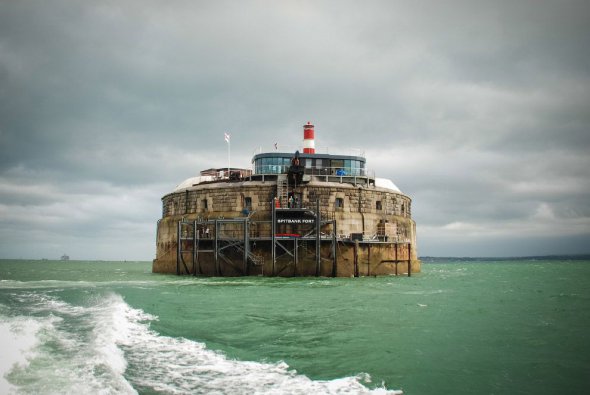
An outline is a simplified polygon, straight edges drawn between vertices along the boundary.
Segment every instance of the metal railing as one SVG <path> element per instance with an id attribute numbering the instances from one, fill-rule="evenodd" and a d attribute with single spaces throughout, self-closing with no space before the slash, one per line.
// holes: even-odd
<path id="1" fill-rule="evenodd" d="M 298 151 L 303 152 L 303 147 L 296 145 L 289 145 L 278 143 L 277 142 L 276 147 L 274 144 L 270 146 L 266 147 L 259 146 L 252 151 L 252 155 L 264 153 L 281 152 L 294 152 Z M 358 148 L 354 148 L 342 149 L 338 147 L 332 147 L 332 152 L 337 152 L 340 154 L 346 153 L 350 156 L 354 156 L 365 157 L 365 150 Z M 315 148 L 315 154 L 330 154 L 330 147 L 326 146 L 320 146 Z"/>
<path id="2" fill-rule="evenodd" d="M 351 176 L 370 177 L 374 177 L 374 171 L 365 168 L 355 167 L 315 167 L 305 167 L 304 172 L 305 174 L 317 176 Z M 290 165 L 260 165 L 255 168 L 255 174 L 287 174 Z"/>

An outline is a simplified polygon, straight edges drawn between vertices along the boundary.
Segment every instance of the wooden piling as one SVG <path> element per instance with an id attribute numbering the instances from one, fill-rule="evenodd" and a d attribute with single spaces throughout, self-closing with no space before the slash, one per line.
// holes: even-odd
<path id="1" fill-rule="evenodd" d="M 411 243 L 408 243 L 408 277 L 411 277 Z"/>
<path id="2" fill-rule="evenodd" d="M 357 240 L 355 240 L 354 247 L 354 277 L 359 277 L 358 263 L 358 259 L 359 241 Z"/>

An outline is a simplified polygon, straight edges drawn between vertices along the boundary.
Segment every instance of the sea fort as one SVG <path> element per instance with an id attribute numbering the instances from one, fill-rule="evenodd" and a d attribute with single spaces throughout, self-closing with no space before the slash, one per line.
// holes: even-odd
<path id="1" fill-rule="evenodd" d="M 315 126 L 309 122 L 303 126 L 303 148 L 294 152 L 261 152 L 253 155 L 251 168 L 214 168 L 201 171 L 199 176 L 188 178 L 162 198 L 162 218 L 157 222 L 156 253 L 152 268 L 153 272 L 205 276 L 315 276 L 340 277 L 412 274 L 420 271 L 420 262 L 417 258 L 416 226 L 411 214 L 411 198 L 400 190 L 391 180 L 377 177 L 366 166 L 366 158 L 361 153 L 357 156 L 315 153 Z"/>

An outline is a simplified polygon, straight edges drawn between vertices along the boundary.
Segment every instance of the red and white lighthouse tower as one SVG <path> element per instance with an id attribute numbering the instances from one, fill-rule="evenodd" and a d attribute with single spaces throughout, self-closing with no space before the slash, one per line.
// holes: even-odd
<path id="1" fill-rule="evenodd" d="M 307 124 L 303 126 L 304 130 L 303 153 L 315 154 L 315 138 L 314 125 L 309 122 Z"/>

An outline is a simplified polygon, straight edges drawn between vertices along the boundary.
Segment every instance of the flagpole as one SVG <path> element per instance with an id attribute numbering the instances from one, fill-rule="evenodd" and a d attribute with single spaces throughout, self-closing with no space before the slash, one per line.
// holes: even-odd
<path id="1" fill-rule="evenodd" d="M 230 155 L 230 144 L 231 136 L 229 133 L 225 132 L 224 134 L 224 138 L 226 142 L 228 145 L 228 161 L 227 174 L 228 180 L 230 177 L 230 170 L 231 166 Z"/>

